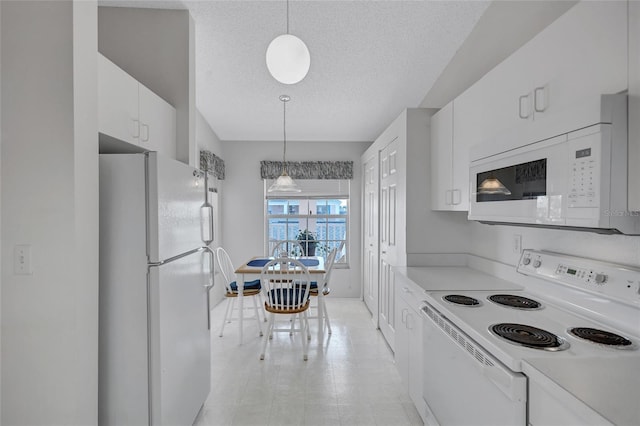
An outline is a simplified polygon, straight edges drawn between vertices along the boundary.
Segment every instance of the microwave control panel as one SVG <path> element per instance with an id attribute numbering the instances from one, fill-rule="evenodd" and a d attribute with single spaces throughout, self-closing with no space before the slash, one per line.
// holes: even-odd
<path id="1" fill-rule="evenodd" d="M 583 136 L 579 135 L 573 139 L 569 145 L 570 177 L 570 182 L 568 198 L 568 207 L 572 208 L 589 207 L 599 207 L 599 192 L 600 150 L 597 142 L 599 133 L 592 134 Z"/>

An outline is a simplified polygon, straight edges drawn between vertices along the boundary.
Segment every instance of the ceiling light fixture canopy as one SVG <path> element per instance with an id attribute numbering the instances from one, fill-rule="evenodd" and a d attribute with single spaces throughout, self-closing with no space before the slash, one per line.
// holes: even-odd
<path id="1" fill-rule="evenodd" d="M 501 181 L 495 177 L 491 177 L 486 179 L 482 182 L 478 188 L 478 193 L 483 194 L 492 194 L 511 195 L 511 191 L 503 185 Z"/>
<path id="2" fill-rule="evenodd" d="M 267 67 L 271 75 L 279 82 L 285 84 L 294 84 L 299 82 L 304 79 L 308 72 L 310 67 L 310 56 L 308 48 L 301 39 L 289 33 L 289 1 L 287 0 L 286 5 L 286 33 L 279 36 L 272 40 L 267 49 L 266 54 L 266 61 Z"/>
<path id="3" fill-rule="evenodd" d="M 284 143 L 282 167 L 282 173 L 268 189 L 268 192 L 278 192 L 299 193 L 301 190 L 287 173 L 286 166 L 286 104 L 291 98 L 287 95 L 281 95 L 279 98 L 283 105 L 283 136 Z"/>

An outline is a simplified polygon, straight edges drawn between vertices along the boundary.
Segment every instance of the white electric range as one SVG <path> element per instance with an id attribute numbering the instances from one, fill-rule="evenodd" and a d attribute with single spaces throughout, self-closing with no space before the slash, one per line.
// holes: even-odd
<path id="1" fill-rule="evenodd" d="M 481 290 L 479 286 L 472 290 L 428 291 L 423 305 L 424 397 L 428 407 L 426 422 L 436 424 L 512 425 L 561 424 L 640 424 L 640 408 L 636 401 L 640 385 L 640 270 L 555 253 L 525 250 L 516 269 L 524 275 L 521 283 L 525 289 Z"/>

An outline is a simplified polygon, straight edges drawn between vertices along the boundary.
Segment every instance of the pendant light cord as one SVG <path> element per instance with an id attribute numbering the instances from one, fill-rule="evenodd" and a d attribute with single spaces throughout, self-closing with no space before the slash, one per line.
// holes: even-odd
<path id="1" fill-rule="evenodd" d="M 287 143 L 286 136 L 286 101 L 283 101 L 283 137 L 284 141 L 283 160 L 283 170 L 286 174 L 286 141 Z"/>
<path id="2" fill-rule="evenodd" d="M 286 3 L 286 33 L 289 34 L 289 0 L 287 0 Z"/>
<path id="3" fill-rule="evenodd" d="M 283 174 L 286 174 L 286 141 L 287 143 L 286 134 L 286 104 L 290 99 L 291 98 L 287 95 L 282 94 L 279 98 L 281 102 L 282 100 L 283 106 L 283 136 L 284 142 L 283 159 L 283 163 L 282 167 L 283 171 Z"/>

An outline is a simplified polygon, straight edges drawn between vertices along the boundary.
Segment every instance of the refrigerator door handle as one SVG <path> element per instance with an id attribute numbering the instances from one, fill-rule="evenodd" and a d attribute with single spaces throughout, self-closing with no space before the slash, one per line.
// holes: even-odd
<path id="1" fill-rule="evenodd" d="M 215 259 L 214 252 L 210 247 L 206 246 L 205 245 L 202 249 L 202 250 L 207 252 L 210 256 L 209 271 L 209 278 L 208 283 L 203 286 L 209 290 L 214 286 L 214 271 L 215 263 L 214 265 Z"/>
<path id="2" fill-rule="evenodd" d="M 214 285 L 214 276 L 215 260 L 214 251 L 210 247 L 206 246 L 202 249 L 209 254 L 210 258 L 209 267 L 209 276 L 208 283 L 204 286 L 206 290 L 206 298 L 207 320 L 207 327 L 210 331 L 211 326 L 210 303 L 209 292 Z"/>
<path id="3" fill-rule="evenodd" d="M 207 250 L 212 251 L 207 247 L 201 247 L 194 249 L 166 259 L 162 260 L 158 262 L 149 262 L 148 265 L 150 267 L 158 267 L 175 261 L 193 254 Z"/>

